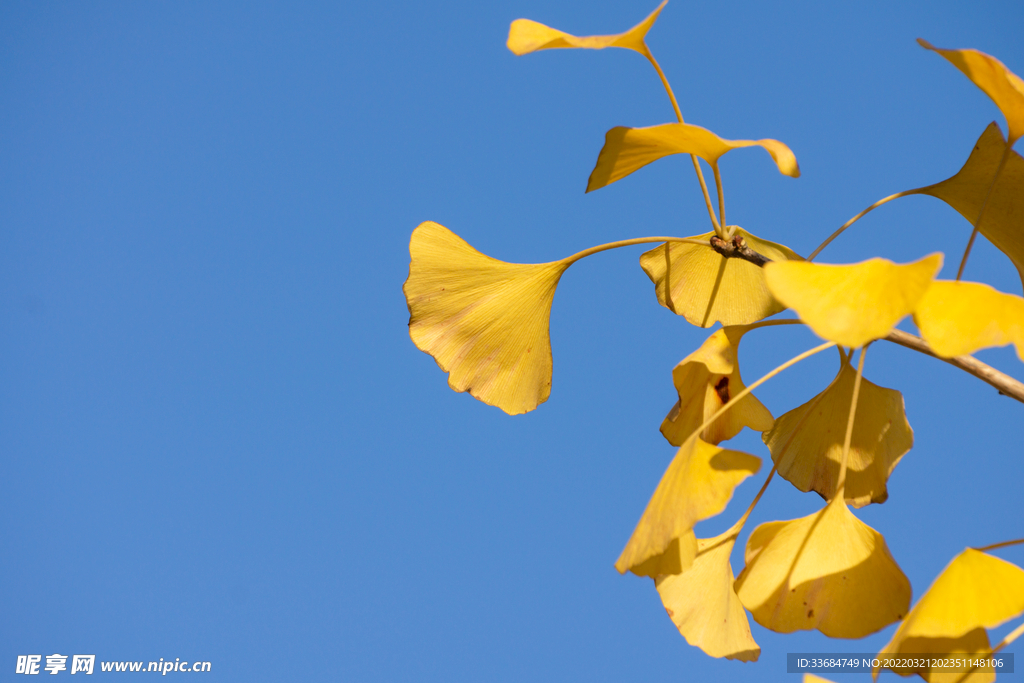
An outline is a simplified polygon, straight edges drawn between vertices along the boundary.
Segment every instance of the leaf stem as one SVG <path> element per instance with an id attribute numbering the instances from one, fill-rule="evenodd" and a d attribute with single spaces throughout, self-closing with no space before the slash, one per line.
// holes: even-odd
<path id="1" fill-rule="evenodd" d="M 888 202 L 901 197 L 916 193 L 915 189 L 894 194 L 879 200 L 862 211 L 849 220 L 831 235 L 820 245 L 811 254 L 806 261 L 813 261 L 816 256 L 827 246 L 855 222 L 874 209 Z"/>
<path id="2" fill-rule="evenodd" d="M 978 551 L 983 552 L 1004 547 L 1015 545 L 1024 544 L 1024 537 L 1019 539 L 1016 539 L 993 544 L 986 546 L 977 548 L 973 548 Z"/>
<path id="3" fill-rule="evenodd" d="M 868 344 L 861 348 L 856 377 L 853 388 L 851 401 L 839 472 L 836 485 L 836 493 L 833 499 L 843 497 L 845 493 L 845 485 L 848 466 L 848 460 L 860 389 L 866 352 Z"/>
<path id="4" fill-rule="evenodd" d="M 1012 145 L 1006 144 L 1004 151 L 992 181 L 989 187 L 974 225 L 973 229 L 959 266 L 956 278 L 958 282 L 961 278 L 967 261 L 981 224 L 986 209 L 999 176 L 1009 157 Z"/>
<path id="5" fill-rule="evenodd" d="M 716 184 L 716 190 L 718 198 L 719 210 L 719 220 L 724 229 L 729 230 L 725 227 L 726 225 L 723 188 L 720 168 L 717 162 L 711 165 L 712 167 Z"/>
<path id="6" fill-rule="evenodd" d="M 686 441 L 695 438 L 736 403 L 761 385 L 778 374 L 799 362 L 809 357 L 836 345 L 836 342 L 827 342 L 794 357 L 775 368 L 736 394 L 690 435 Z M 772 321 L 781 323 L 783 321 Z"/>
<path id="7" fill-rule="evenodd" d="M 761 498 L 777 471 L 778 464 L 773 462 L 773 466 L 768 476 L 760 489 L 740 519 L 730 528 L 730 532 L 737 534 L 741 531 L 751 513 Z"/>
<path id="8" fill-rule="evenodd" d="M 636 238 L 617 241 L 595 246 L 584 250 L 560 260 L 570 265 L 581 259 L 591 255 L 612 249 L 640 244 L 674 242 L 694 244 L 710 247 L 708 242 L 692 238 L 684 238 L 674 237 L 659 236 L 655 237 Z"/>
<path id="9" fill-rule="evenodd" d="M 720 223 L 715 214 L 707 186 L 699 162 L 698 157 L 694 154 L 690 155 L 701 188 L 706 205 L 714 230 L 719 237 L 723 236 L 724 217 Z M 679 123 L 684 123 L 684 119 L 673 91 L 663 71 L 645 43 L 645 55 L 657 72 L 668 95 Z"/>

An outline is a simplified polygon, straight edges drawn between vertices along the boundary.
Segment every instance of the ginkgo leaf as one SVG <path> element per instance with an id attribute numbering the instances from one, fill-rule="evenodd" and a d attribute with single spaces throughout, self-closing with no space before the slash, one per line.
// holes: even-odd
<path id="1" fill-rule="evenodd" d="M 991 651 L 984 629 L 994 628 L 1024 612 L 1024 569 L 1006 561 L 983 552 L 968 548 L 955 558 L 942 572 L 914 606 L 878 657 L 908 653 L 949 652 L 982 653 Z M 949 649 L 937 650 L 941 646 Z"/>
<path id="2" fill-rule="evenodd" d="M 674 154 L 695 154 L 714 166 L 720 157 L 730 150 L 743 147 L 760 146 L 767 150 L 783 175 L 799 177 L 800 171 L 794 154 L 784 143 L 770 139 L 756 140 L 726 140 L 699 126 L 682 123 L 670 123 L 644 128 L 615 127 L 607 132 L 605 142 L 588 182 L 587 192 L 601 188 L 624 177 L 659 158 Z"/>
<path id="3" fill-rule="evenodd" d="M 974 49 L 938 49 L 919 37 L 918 42 L 923 47 L 936 52 L 944 57 L 961 71 L 978 87 L 989 96 L 1005 116 L 1008 126 L 1011 145 L 1024 134 L 1024 80 L 1012 72 L 1000 60 Z"/>
<path id="4" fill-rule="evenodd" d="M 549 397 L 551 384 L 552 364 L 549 335 L 550 308 L 558 281 L 569 263 L 519 264 L 506 263 L 481 254 L 445 227 L 430 221 L 420 224 L 413 232 L 410 243 L 411 262 L 409 276 L 403 288 L 410 313 L 410 336 L 417 347 L 433 356 L 442 370 L 449 372 L 449 384 L 454 391 L 465 392 L 510 414 L 519 414 L 532 410 Z"/>
<path id="5" fill-rule="evenodd" d="M 914 319 L 924 338 L 937 355 L 947 358 L 972 353 L 979 349 L 1015 343 L 1018 357 L 1024 360 L 1024 298 L 1000 292 L 985 284 L 960 281 L 934 281 L 914 312 Z"/>
<path id="6" fill-rule="evenodd" d="M 983 203 L 985 211 L 978 229 L 992 244 L 1010 258 L 1024 283 L 1024 158 L 1012 149 L 993 187 L 993 180 L 1006 148 L 1006 143 L 998 126 L 993 121 L 982 133 L 965 164 L 957 174 L 937 184 L 913 190 L 912 193 L 928 194 L 944 201 L 957 211 L 973 226 L 977 223 Z"/>
<path id="7" fill-rule="evenodd" d="M 809 401 L 776 419 L 774 427 L 762 436 L 781 475 L 802 491 L 815 491 L 828 501 L 835 495 L 856 371 L 844 357 L 838 374 L 827 388 Z M 903 397 L 899 391 L 884 388 L 862 378 L 851 440 L 845 488 L 846 502 L 858 508 L 873 502 L 882 504 L 887 498 L 887 480 L 900 459 L 913 446 L 913 431 L 906 419 Z"/>
<path id="8" fill-rule="evenodd" d="M 859 347 L 871 341 L 888 335 L 900 320 L 913 312 L 941 267 L 943 258 L 942 253 L 935 253 L 909 264 L 895 264 L 887 259 L 875 258 L 854 265 L 829 265 L 795 261 L 767 263 L 764 268 L 768 288 L 779 301 L 791 308 L 822 338 L 849 347 Z"/>
<path id="9" fill-rule="evenodd" d="M 802 683 L 834 683 L 828 679 L 823 678 L 809 673 L 805 673 Z"/>
<path id="10" fill-rule="evenodd" d="M 891 661 L 918 662 L 925 663 L 932 656 L 938 660 L 973 659 L 983 657 L 991 653 L 991 646 L 986 630 L 978 628 L 956 638 L 934 638 L 912 637 L 903 640 L 899 652 L 884 652 L 877 655 L 880 662 L 887 658 Z M 992 683 L 996 678 L 993 668 L 979 670 L 966 676 L 967 668 L 950 661 L 953 666 L 942 669 L 923 666 L 885 667 L 899 675 L 905 677 L 917 674 L 929 683 Z M 881 666 L 873 668 L 873 676 L 876 680 Z M 901 652 L 913 657 L 900 657 Z"/>
<path id="11" fill-rule="evenodd" d="M 668 615 L 689 644 L 700 648 L 710 656 L 745 661 L 757 661 L 761 650 L 752 637 L 746 614 L 733 587 L 734 577 L 730 562 L 730 555 L 736 540 L 737 531 L 732 529 L 712 539 L 697 540 L 697 554 L 690 568 L 681 574 L 661 576 L 655 580 L 656 587 Z"/>
<path id="12" fill-rule="evenodd" d="M 655 576 L 666 573 L 649 564 L 644 566 L 648 560 L 663 555 L 675 539 L 680 539 L 678 564 L 680 571 L 685 571 L 692 563 L 696 550 L 696 543 L 690 544 L 688 540 L 696 523 L 720 513 L 731 499 L 734 488 L 745 479 L 759 470 L 761 459 L 742 452 L 722 449 L 694 437 L 681 447 L 665 472 L 632 535 L 615 565 L 620 574 L 630 571 L 642 576 Z"/>
<path id="13" fill-rule="evenodd" d="M 749 328 L 745 326 L 729 326 L 716 331 L 695 351 L 677 365 L 673 371 L 673 379 L 679 398 L 661 425 L 661 432 L 670 443 L 679 447 L 709 418 L 734 396 L 745 388 L 741 378 L 737 356 L 739 341 Z M 769 430 L 773 423 L 773 416 L 753 394 L 747 394 L 699 435 L 701 439 L 713 445 L 732 438 L 745 426 L 757 431 Z"/>
<path id="14" fill-rule="evenodd" d="M 673 312 L 685 317 L 688 322 L 701 327 L 712 327 L 718 320 L 724 325 L 739 325 L 752 323 L 784 310 L 784 306 L 770 294 L 762 268 L 750 262 L 736 258 L 725 258 L 709 246 L 674 242 L 661 245 L 643 254 L 640 259 L 641 266 L 655 285 L 658 302 Z M 736 226 L 731 226 L 751 249 L 774 261 L 803 260 L 799 255 L 783 245 L 764 240 Z M 708 233 L 690 238 L 707 242 L 715 233 Z"/>
<path id="15" fill-rule="evenodd" d="M 518 56 L 544 49 L 565 48 L 579 48 L 600 49 L 611 47 L 630 49 L 648 57 L 649 52 L 644 40 L 647 33 L 668 1 L 664 0 L 647 18 L 629 30 L 620 34 L 577 37 L 528 19 L 518 19 L 512 22 L 507 41 L 507 48 Z"/>
<path id="16" fill-rule="evenodd" d="M 891 555 L 882 535 L 853 516 L 842 498 L 835 498 L 817 513 L 799 519 L 761 524 L 751 535 L 746 548 L 746 566 L 736 581 L 737 595 L 758 623 L 776 632 L 817 629 L 828 637 L 859 638 L 877 631 L 905 615 L 911 599 L 911 585 Z"/>

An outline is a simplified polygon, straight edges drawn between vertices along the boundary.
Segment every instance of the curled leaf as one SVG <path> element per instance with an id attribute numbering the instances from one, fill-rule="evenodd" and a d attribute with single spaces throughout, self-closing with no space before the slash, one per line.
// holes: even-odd
<path id="1" fill-rule="evenodd" d="M 758 623 L 776 632 L 816 629 L 829 637 L 859 638 L 875 632 L 902 618 L 909 606 L 911 594 L 910 583 L 892 557 L 881 534 L 857 519 L 849 510 L 844 500 L 836 497 L 818 512 L 803 518 L 761 524 L 750 536 L 746 550 L 746 566 L 736 581 L 737 595 Z"/>
<path id="2" fill-rule="evenodd" d="M 859 347 L 871 341 L 888 335 L 900 320 L 914 311 L 942 264 L 942 254 L 936 253 L 912 263 L 898 265 L 886 259 L 875 258 L 854 265 L 828 265 L 795 261 L 767 263 L 764 269 L 768 288 L 779 301 L 792 309 L 822 338 L 849 347 Z"/>
<path id="3" fill-rule="evenodd" d="M 716 331 L 695 351 L 677 365 L 673 372 L 673 379 L 679 398 L 661 425 L 661 432 L 670 443 L 679 447 L 709 418 L 734 396 L 745 388 L 740 375 L 737 356 L 739 341 L 749 328 L 745 326 L 729 326 Z M 772 415 L 754 395 L 749 393 L 702 432 L 699 438 L 713 445 L 732 438 L 745 426 L 757 431 L 769 430 L 773 423 Z"/>
<path id="4" fill-rule="evenodd" d="M 518 56 L 539 50 L 559 48 L 579 48 L 600 49 L 611 47 L 630 49 L 648 57 L 649 53 L 644 38 L 669 0 L 664 0 L 647 18 L 629 30 L 620 34 L 577 37 L 528 19 L 518 19 L 512 22 L 507 41 L 507 48 Z"/>
<path id="5" fill-rule="evenodd" d="M 721 513 L 731 498 L 734 488 L 746 478 L 759 470 L 761 462 L 760 458 L 741 452 L 719 448 L 696 438 L 687 441 L 679 450 L 660 481 L 632 535 L 615 565 L 620 574 L 630 571 L 642 576 L 654 576 L 671 572 L 663 571 L 665 564 L 660 559 L 654 564 L 643 564 L 652 558 L 660 558 L 676 539 L 680 539 L 678 559 L 673 556 L 671 563 L 684 571 L 691 565 L 696 553 L 696 542 L 690 542 L 695 523 Z"/>
<path id="6" fill-rule="evenodd" d="M 757 661 L 761 650 L 752 637 L 746 614 L 733 587 L 734 577 L 729 559 L 738 533 L 731 529 L 716 538 L 698 540 L 696 556 L 691 567 L 683 573 L 656 577 L 655 584 L 668 615 L 689 644 L 700 648 L 710 656 L 745 661 Z"/>
<path id="7" fill-rule="evenodd" d="M 785 306 L 773 297 L 767 286 L 763 269 L 745 260 L 724 257 L 709 246 L 675 242 L 661 245 L 643 254 L 640 259 L 641 266 L 655 285 L 656 295 L 660 304 L 677 314 L 682 315 L 692 324 L 702 327 L 712 327 L 718 320 L 724 325 L 740 325 L 752 323 L 784 310 Z M 764 240 L 736 226 L 731 226 L 750 248 L 774 261 L 803 260 L 799 255 L 783 245 Z M 706 242 L 715 233 L 708 233 L 691 238 Z"/>
<path id="8" fill-rule="evenodd" d="M 441 368 L 449 373 L 449 386 L 459 392 L 467 391 L 477 399 L 513 415 L 528 412 L 547 399 L 550 393 L 552 366 L 549 334 L 550 307 L 558 281 L 569 263 L 521 264 L 505 263 L 482 254 L 445 227 L 430 221 L 421 224 L 413 232 L 410 243 L 410 273 L 403 288 L 410 313 L 410 336 L 417 347 L 433 356 Z"/>
<path id="9" fill-rule="evenodd" d="M 1024 157 L 1011 150 L 994 186 L 993 181 L 1007 145 L 998 126 L 990 123 L 976 143 L 967 161 L 957 174 L 939 183 L 914 190 L 913 193 L 931 195 L 947 203 L 964 217 L 972 226 L 977 224 L 984 203 L 986 209 L 977 229 L 997 248 L 1010 258 L 1024 283 Z"/>
<path id="10" fill-rule="evenodd" d="M 1024 360 L 1024 298 L 1000 292 L 985 284 L 959 281 L 934 281 L 914 312 L 914 319 L 924 338 L 938 355 L 945 358 L 972 353 L 979 349 L 1015 343 L 1018 357 Z"/>
<path id="11" fill-rule="evenodd" d="M 1024 134 L 1024 81 L 1010 70 L 998 59 L 974 49 L 938 49 L 919 37 L 918 42 L 922 47 L 940 54 L 967 76 L 973 83 L 989 96 L 1005 116 L 1008 125 L 1010 146 Z"/>
<path id="12" fill-rule="evenodd" d="M 835 494 L 856 371 L 844 357 L 838 374 L 827 388 L 809 401 L 776 419 L 774 427 L 762 436 L 781 475 L 804 493 L 813 490 L 829 501 Z M 906 418 L 903 398 L 900 392 L 882 387 L 862 378 L 851 440 L 845 489 L 847 503 L 859 508 L 870 503 L 883 503 L 887 498 L 887 480 L 900 459 L 913 446 L 913 432 Z"/>
<path id="13" fill-rule="evenodd" d="M 794 154 L 784 143 L 771 139 L 755 140 L 726 140 L 699 126 L 683 123 L 671 123 L 643 128 L 614 127 L 607 132 L 605 142 L 588 182 L 587 192 L 606 186 L 628 175 L 646 165 L 665 156 L 683 153 L 696 155 L 715 166 L 720 157 L 730 150 L 744 147 L 759 146 L 768 151 L 782 174 L 792 177 L 799 177 L 800 171 Z"/>
<path id="14" fill-rule="evenodd" d="M 994 628 L 1024 612 L 1024 569 L 1006 561 L 983 552 L 968 548 L 955 558 L 936 579 L 909 613 L 879 656 L 896 656 L 906 653 L 987 653 L 991 651 L 985 629 Z M 980 680 L 991 681 L 994 677 L 982 672 Z M 921 673 L 931 683 L 941 679 Z M 916 672 L 903 670 L 896 673 L 907 675 Z M 872 673 L 877 678 L 878 668 Z"/>

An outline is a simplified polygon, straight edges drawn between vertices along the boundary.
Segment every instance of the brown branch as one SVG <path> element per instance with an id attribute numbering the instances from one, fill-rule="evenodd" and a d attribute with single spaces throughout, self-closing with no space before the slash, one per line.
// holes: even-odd
<path id="1" fill-rule="evenodd" d="M 886 340 L 939 359 L 969 373 L 996 388 L 1000 394 L 1013 398 L 1020 402 L 1024 403 L 1024 383 L 999 371 L 969 355 L 944 358 L 937 355 L 923 339 L 908 333 L 898 330 L 894 330 L 884 339 Z"/>
<path id="2" fill-rule="evenodd" d="M 762 267 L 771 260 L 750 248 L 741 236 L 737 235 L 730 240 L 724 240 L 716 236 L 712 236 L 709 241 L 712 248 L 718 253 L 726 258 L 739 258 L 758 266 Z"/>
<path id="3" fill-rule="evenodd" d="M 996 388 L 1001 395 L 1008 396 L 1024 404 L 1024 383 L 968 355 L 945 358 L 938 356 L 922 338 L 899 330 L 893 330 L 885 339 L 889 341 L 944 361 L 978 378 Z M 725 258 L 740 258 L 761 267 L 772 260 L 749 248 L 742 236 L 736 235 L 730 240 L 725 240 L 713 235 L 709 241 L 712 248 Z"/>

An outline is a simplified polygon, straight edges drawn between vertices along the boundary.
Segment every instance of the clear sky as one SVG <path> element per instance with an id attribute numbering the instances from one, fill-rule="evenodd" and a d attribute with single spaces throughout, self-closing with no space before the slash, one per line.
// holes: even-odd
<path id="1" fill-rule="evenodd" d="M 786 652 L 873 652 L 886 642 L 893 628 L 859 642 L 830 641 L 815 633 L 783 636 L 752 626 L 763 652 L 757 665 L 715 660 L 686 644 L 667 617 L 649 580 L 619 576 L 612 566 L 674 452 L 657 430 L 674 397 L 670 369 L 707 336 L 659 306 L 633 247 L 588 258 L 568 271 L 555 297 L 551 326 L 555 378 L 551 399 L 532 414 L 513 418 L 447 388 L 445 375 L 409 340 L 402 284 L 408 272 L 408 234 L 424 219 L 440 222 L 492 257 L 519 262 L 546 262 L 616 238 L 703 233 L 708 223 L 688 159 L 668 158 L 596 193 L 583 193 L 607 128 L 669 123 L 673 112 L 650 65 L 631 51 L 548 51 L 516 58 L 504 47 L 510 21 L 523 16 L 578 34 L 621 32 L 649 14 L 655 0 L 385 3 L 7 2 L 0 5 L 0 607 L 0 680 L 12 679 L 18 654 L 89 653 L 101 660 L 210 660 L 209 681 L 450 681 L 799 680 L 785 673 Z M 702 2 L 671 0 L 648 37 L 688 119 L 728 138 L 777 138 L 793 148 L 804 175 L 782 177 L 761 149 L 736 151 L 723 160 L 729 221 L 806 254 L 850 216 L 885 195 L 943 180 L 958 170 L 989 121 L 1005 124 L 996 107 L 947 62 L 914 42 L 981 49 L 1024 75 L 1024 3 L 1004 2 Z M 1021 536 L 1024 406 L 943 363 L 879 342 L 868 356 L 866 377 L 903 392 L 917 442 L 890 479 L 890 500 L 857 513 L 884 535 L 918 595 L 960 549 Z M 971 226 L 935 198 L 911 197 L 881 208 L 828 248 L 819 260 L 847 263 L 878 255 L 905 262 L 941 250 L 952 277 Z M 815 358 L 757 393 L 776 416 L 807 400 L 832 380 L 835 354 Z M 769 329 L 746 338 L 741 359 L 747 381 L 816 343 L 806 330 Z M 822 501 L 776 479 L 749 524 L 810 514 Z M 1020 295 L 1021 282 L 1006 258 L 982 239 L 965 275 Z M 704 536 L 724 530 L 740 514 L 770 468 L 764 465 L 724 514 L 697 527 Z M 1010 349 L 980 352 L 979 357 L 1020 377 L 1024 368 Z M 747 432 L 731 444 L 768 459 L 759 437 Z M 1020 547 L 1000 555 L 1024 565 Z M 745 533 L 732 560 L 739 573 Z"/>

